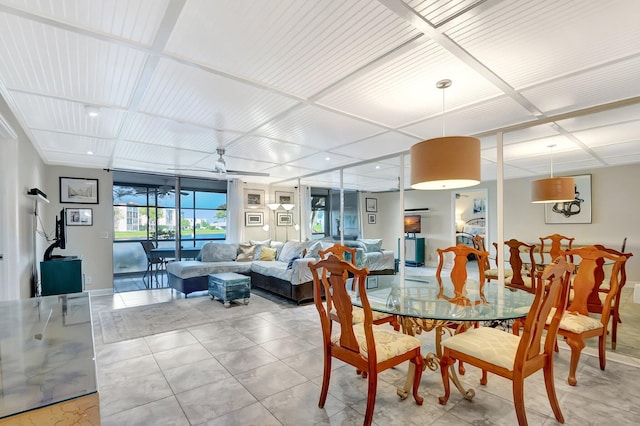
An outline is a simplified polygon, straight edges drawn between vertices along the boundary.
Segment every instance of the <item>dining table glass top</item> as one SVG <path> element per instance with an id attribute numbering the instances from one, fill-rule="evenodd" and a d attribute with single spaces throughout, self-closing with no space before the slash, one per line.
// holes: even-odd
<path id="1" fill-rule="evenodd" d="M 485 283 L 481 292 L 478 281 L 468 279 L 463 294 L 455 294 L 453 284 L 448 277 L 438 278 L 434 276 L 406 276 L 403 282 L 400 275 L 376 275 L 367 277 L 367 297 L 373 311 L 423 319 L 457 321 L 489 321 L 514 319 L 526 316 L 535 296 L 529 292 L 509 288 L 496 281 Z M 356 290 L 350 292 L 353 305 L 362 307 L 362 301 Z M 347 287 L 351 289 L 351 279 L 347 282 Z"/>

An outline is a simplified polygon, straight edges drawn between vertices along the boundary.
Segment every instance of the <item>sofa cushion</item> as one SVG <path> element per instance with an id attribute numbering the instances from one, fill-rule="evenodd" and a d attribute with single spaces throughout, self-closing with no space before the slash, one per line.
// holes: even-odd
<path id="1" fill-rule="evenodd" d="M 361 249 L 365 252 L 367 251 L 367 247 L 366 246 L 363 242 L 359 241 L 346 241 L 345 239 L 344 244 L 344 246 L 351 248 L 356 248 L 356 249 L 360 248 Z"/>
<path id="2" fill-rule="evenodd" d="M 368 252 L 380 252 L 382 249 L 382 239 L 361 239 L 359 240 L 365 247 L 365 251 Z"/>
<path id="3" fill-rule="evenodd" d="M 268 247 L 262 246 L 260 252 L 258 260 L 265 261 L 274 261 L 276 255 L 277 249 Z"/>
<path id="4" fill-rule="evenodd" d="M 200 253 L 200 257 L 203 262 L 235 261 L 238 253 L 238 244 L 224 243 L 216 243 L 210 242 L 203 245 Z"/>
<path id="5" fill-rule="evenodd" d="M 277 252 L 276 253 L 276 259 L 278 259 L 282 250 L 284 246 L 284 242 L 278 241 L 271 241 L 270 248 L 276 248 Z"/>
<path id="6" fill-rule="evenodd" d="M 225 272 L 247 273 L 251 273 L 252 263 L 250 262 L 238 262 L 234 261 L 218 262 L 203 262 L 192 260 L 182 260 L 184 261 L 169 262 L 167 265 L 167 272 L 182 279 L 205 276 L 209 274 Z"/>
<path id="7" fill-rule="evenodd" d="M 294 257 L 300 257 L 303 249 L 305 248 L 306 244 L 305 242 L 301 242 L 287 241 L 284 245 L 277 259 L 279 261 L 287 263 Z"/>
<path id="8" fill-rule="evenodd" d="M 239 244 L 239 248 L 238 253 L 236 260 L 236 261 L 241 262 L 253 261 L 254 259 L 254 254 L 256 246 L 255 245 L 247 244 Z"/>

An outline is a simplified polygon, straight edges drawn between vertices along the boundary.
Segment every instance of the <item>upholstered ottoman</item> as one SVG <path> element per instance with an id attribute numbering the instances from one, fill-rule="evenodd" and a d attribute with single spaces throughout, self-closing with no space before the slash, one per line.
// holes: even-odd
<path id="1" fill-rule="evenodd" d="M 250 293 L 250 278 L 247 276 L 231 272 L 223 272 L 225 273 L 208 274 L 208 291 L 211 298 L 213 300 L 217 298 L 222 300 L 226 308 L 230 308 L 230 301 L 238 299 L 244 299 L 244 303 L 245 305 L 249 303 Z"/>

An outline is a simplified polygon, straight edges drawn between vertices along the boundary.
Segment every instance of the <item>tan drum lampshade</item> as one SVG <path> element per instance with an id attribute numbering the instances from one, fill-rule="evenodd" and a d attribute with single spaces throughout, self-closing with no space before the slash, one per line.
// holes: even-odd
<path id="1" fill-rule="evenodd" d="M 575 199 L 575 185 L 573 177 L 551 177 L 532 181 L 531 192 L 532 190 L 531 203 L 546 203 L 567 202 Z"/>
<path id="2" fill-rule="evenodd" d="M 421 190 L 437 190 L 469 187 L 480 183 L 481 176 L 480 165 L 480 142 L 477 138 L 465 136 L 450 136 L 426 140 L 413 145 L 410 150 L 411 162 L 411 188 Z"/>

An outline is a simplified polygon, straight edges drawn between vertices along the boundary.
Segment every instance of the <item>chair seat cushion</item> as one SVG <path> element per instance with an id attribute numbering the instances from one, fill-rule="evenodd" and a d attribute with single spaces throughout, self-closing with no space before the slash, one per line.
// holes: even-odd
<path id="1" fill-rule="evenodd" d="M 589 331 L 598 329 L 604 327 L 600 319 L 587 316 L 574 312 L 565 311 L 560 322 L 559 327 L 560 330 L 565 330 L 573 333 L 580 334 Z M 547 319 L 547 324 L 550 324 L 552 318 L 555 311 L 553 307 Z"/>
<path id="2" fill-rule="evenodd" d="M 486 278 L 497 279 L 498 277 L 498 269 L 488 269 L 484 271 L 484 273 Z M 505 275 L 505 279 L 506 277 L 510 277 L 513 275 L 513 271 L 509 269 L 505 269 L 504 273 Z"/>
<path id="3" fill-rule="evenodd" d="M 529 276 L 522 276 L 523 284 L 524 282 L 524 287 L 531 288 L 533 288 L 532 282 L 532 278 Z M 511 285 L 512 283 L 513 278 L 512 276 L 510 277 L 505 277 L 505 285 Z M 516 285 L 520 285 L 522 284 L 518 284 Z M 515 285 L 517 284 L 512 284 Z"/>
<path id="4" fill-rule="evenodd" d="M 443 346 L 450 349 L 461 352 L 509 370 L 513 370 L 514 361 L 518 346 L 520 342 L 520 337 L 504 331 L 489 327 L 480 327 L 476 329 L 471 329 L 447 339 L 443 341 Z"/>
<path id="5" fill-rule="evenodd" d="M 353 320 L 353 324 L 364 323 L 364 312 L 362 308 L 354 306 L 352 312 Z M 373 321 L 376 321 L 391 317 L 394 315 L 375 311 L 372 311 L 372 317 Z M 334 307 L 330 313 L 334 315 L 338 315 Z"/>
<path id="6" fill-rule="evenodd" d="M 392 358 L 396 356 L 401 355 L 421 346 L 421 341 L 414 337 L 398 332 L 387 326 L 373 326 L 373 332 L 377 357 L 377 362 L 381 362 Z M 364 329 L 364 325 L 361 323 L 353 326 L 355 336 L 358 341 L 361 355 L 367 358 L 368 352 Z M 339 333 L 332 336 L 331 341 L 333 345 L 339 344 L 340 335 Z"/>

